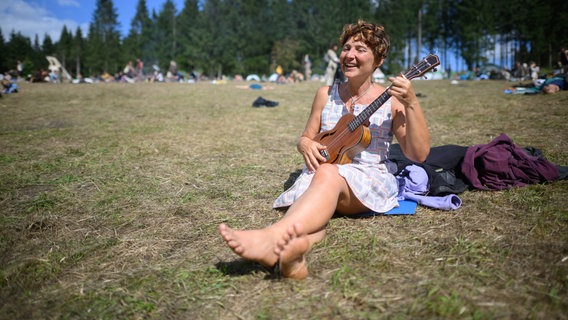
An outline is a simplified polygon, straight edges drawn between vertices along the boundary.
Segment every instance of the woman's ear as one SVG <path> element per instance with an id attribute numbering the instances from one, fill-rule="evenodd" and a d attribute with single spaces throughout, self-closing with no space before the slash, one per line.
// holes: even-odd
<path id="1" fill-rule="evenodd" d="M 376 68 L 380 67 L 383 63 L 384 62 L 384 58 L 383 58 L 379 60 L 375 65 Z"/>

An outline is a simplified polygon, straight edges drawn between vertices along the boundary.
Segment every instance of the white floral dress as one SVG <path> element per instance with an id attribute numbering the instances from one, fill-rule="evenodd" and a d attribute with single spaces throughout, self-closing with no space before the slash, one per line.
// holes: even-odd
<path id="1" fill-rule="evenodd" d="M 339 174 L 344 177 L 352 191 L 362 203 L 372 211 L 383 213 L 399 205 L 396 198 L 398 191 L 398 185 L 392 170 L 387 158 L 389 148 L 393 139 L 392 126 L 391 100 L 389 98 L 370 118 L 371 143 L 366 149 L 356 156 L 350 164 L 337 165 L 339 170 Z M 339 96 L 338 86 L 334 85 L 328 101 L 322 111 L 321 126 L 320 132 L 333 129 L 341 117 L 349 112 Z M 314 174 L 309 172 L 304 165 L 303 171 L 292 186 L 278 197 L 273 204 L 273 208 L 286 207 L 293 203 L 303 194 L 310 184 Z M 358 115 L 367 105 L 355 104 L 353 114 Z"/>

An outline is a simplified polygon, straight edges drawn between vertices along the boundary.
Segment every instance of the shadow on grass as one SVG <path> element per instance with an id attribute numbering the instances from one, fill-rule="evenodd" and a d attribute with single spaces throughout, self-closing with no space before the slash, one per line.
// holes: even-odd
<path id="1" fill-rule="evenodd" d="M 261 265 L 257 263 L 243 259 L 240 259 L 227 262 L 219 262 L 214 265 L 219 271 L 225 275 L 233 277 L 248 275 L 256 273 L 265 273 L 265 280 L 274 280 L 280 278 L 279 274 L 276 270 L 276 268 L 268 268 Z"/>
<path id="2" fill-rule="evenodd" d="M 284 190 L 288 190 L 295 182 L 302 172 L 301 168 L 289 174 L 289 178 L 285 181 L 283 186 Z"/>

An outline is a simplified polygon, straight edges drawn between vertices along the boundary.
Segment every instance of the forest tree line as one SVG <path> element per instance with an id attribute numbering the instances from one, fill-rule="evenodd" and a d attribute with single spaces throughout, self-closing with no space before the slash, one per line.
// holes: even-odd
<path id="1" fill-rule="evenodd" d="M 210 77 L 240 74 L 271 74 L 276 65 L 281 65 L 285 71 L 302 70 L 303 55 L 310 54 L 316 74 L 323 71 L 323 55 L 332 42 L 336 42 L 344 24 L 362 19 L 383 24 L 391 39 L 391 49 L 387 60 L 382 68 L 386 73 L 400 72 L 430 51 L 439 54 L 443 65 L 450 59 L 466 61 L 462 69 L 470 70 L 475 66 L 489 61 L 508 67 L 515 61 L 534 61 L 543 68 L 556 68 L 556 54 L 562 46 L 568 46 L 568 36 L 564 24 L 568 19 L 568 0 L 528 0 L 506 1 L 462 0 L 185 0 L 183 8 L 177 8 L 173 1 L 165 0 L 160 10 L 149 12 L 146 0 L 137 0 L 136 13 L 130 22 L 129 34 L 120 35 L 117 10 L 112 0 L 98 0 L 88 30 L 62 28 L 60 37 L 56 42 L 46 33 L 40 43 L 38 34 L 33 40 L 12 29 L 6 41 L 0 31 L 0 72 L 11 70 L 19 59 L 24 63 L 26 74 L 48 66 L 46 55 L 54 55 L 70 73 L 88 76 L 106 71 L 116 73 L 130 61 L 140 57 L 147 68 L 154 64 L 165 69 L 173 59 L 181 70 L 196 70 Z"/>

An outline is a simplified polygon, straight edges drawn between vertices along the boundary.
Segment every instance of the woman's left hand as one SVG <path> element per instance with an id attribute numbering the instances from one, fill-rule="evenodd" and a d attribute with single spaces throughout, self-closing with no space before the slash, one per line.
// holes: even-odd
<path id="1" fill-rule="evenodd" d="M 410 80 L 409 80 L 402 75 L 397 76 L 389 78 L 391 85 L 387 92 L 392 96 L 397 98 L 405 107 L 415 104 L 417 102 L 417 98 Z"/>
<path id="2" fill-rule="evenodd" d="M 396 137 L 399 142 L 406 157 L 415 162 L 424 162 L 430 150 L 430 141 L 427 125 L 421 107 L 410 80 L 401 75 L 389 78 L 391 85 L 387 92 L 394 98 L 392 105 L 394 115 L 393 120 L 393 129 Z"/>

